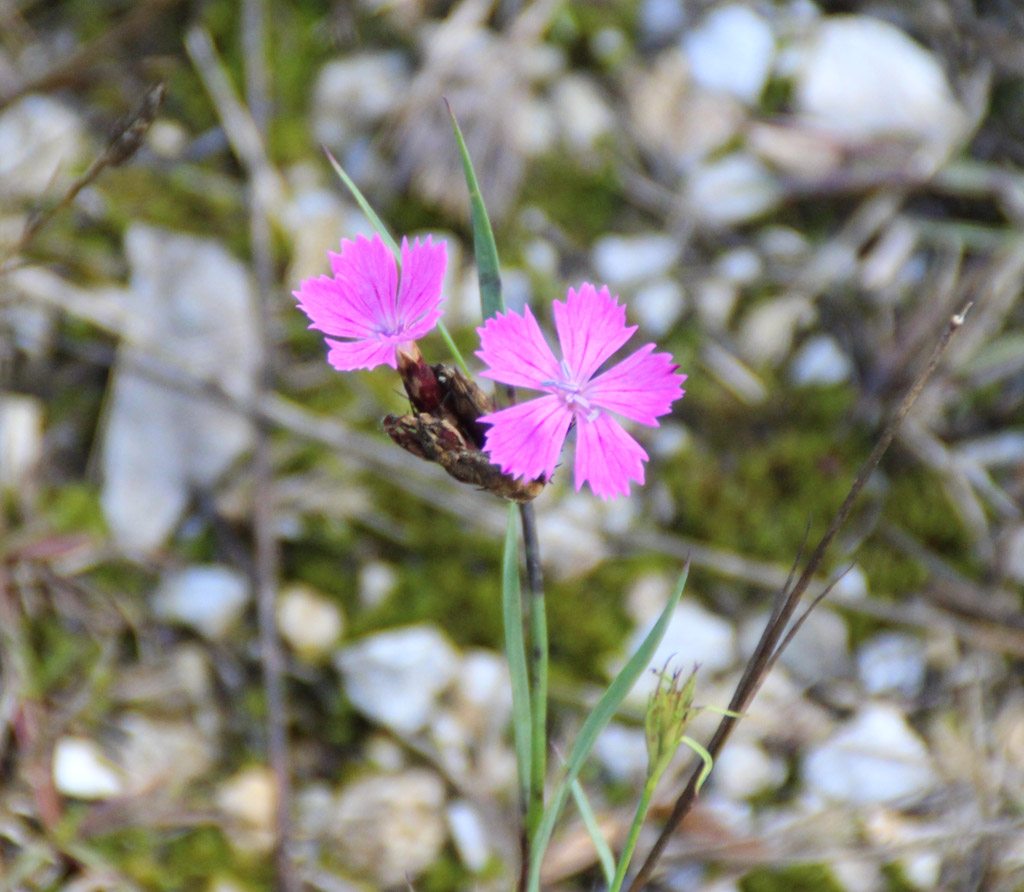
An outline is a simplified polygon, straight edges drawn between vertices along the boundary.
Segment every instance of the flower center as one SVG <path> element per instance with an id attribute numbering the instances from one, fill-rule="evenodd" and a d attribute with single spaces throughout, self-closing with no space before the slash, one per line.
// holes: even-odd
<path id="1" fill-rule="evenodd" d="M 560 362 L 561 377 L 553 380 L 542 382 L 543 387 L 550 388 L 553 393 L 558 396 L 562 404 L 577 417 L 581 417 L 588 422 L 592 422 L 601 414 L 601 410 L 590 402 L 586 392 L 590 380 L 578 381 L 566 362 L 563 358 Z"/>

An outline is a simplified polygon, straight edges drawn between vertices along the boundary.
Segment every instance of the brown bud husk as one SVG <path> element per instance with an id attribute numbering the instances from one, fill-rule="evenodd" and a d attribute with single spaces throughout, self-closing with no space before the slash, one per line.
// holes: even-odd
<path id="1" fill-rule="evenodd" d="M 448 474 L 461 482 L 475 485 L 502 498 L 522 503 L 534 499 L 545 486 L 544 478 L 529 481 L 508 476 L 481 451 L 487 426 L 478 421 L 479 417 L 495 410 L 494 402 L 476 384 L 457 368 L 441 364 L 427 366 L 414 346 L 415 352 L 399 350 L 399 369 L 415 413 L 401 416 L 389 415 L 383 421 L 385 431 L 394 442 L 414 455 L 440 465 Z"/>

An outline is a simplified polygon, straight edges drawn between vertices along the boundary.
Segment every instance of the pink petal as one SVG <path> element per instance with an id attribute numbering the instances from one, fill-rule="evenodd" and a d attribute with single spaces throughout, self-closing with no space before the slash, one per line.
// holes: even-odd
<path id="1" fill-rule="evenodd" d="M 530 480 L 542 476 L 549 478 L 554 472 L 560 452 L 572 420 L 572 414 L 556 396 L 545 396 L 480 417 L 480 421 L 491 425 L 486 434 L 484 449 L 504 473 Z"/>
<path id="2" fill-rule="evenodd" d="M 612 297 L 605 286 L 599 292 L 589 283 L 583 283 L 578 293 L 570 287 L 565 303 L 554 301 L 554 318 L 562 352 L 576 380 L 582 382 L 590 378 L 598 368 L 630 338 L 638 327 L 625 325 L 625 308 L 619 305 L 616 297 Z"/>
<path id="3" fill-rule="evenodd" d="M 384 243 L 380 236 L 375 234 L 372 240 L 360 235 L 354 243 L 343 239 L 341 255 L 328 252 L 333 274 L 343 291 L 343 300 L 346 308 L 345 312 L 353 318 L 361 319 L 371 328 L 393 331 L 397 324 L 396 304 L 398 281 L 398 271 L 394 256 Z"/>
<path id="4" fill-rule="evenodd" d="M 349 341 L 339 341 L 327 338 L 329 349 L 327 359 L 330 365 L 340 371 L 349 371 L 357 369 L 371 369 L 383 364 L 397 368 L 396 349 L 395 344 L 372 339 L 365 339 Z"/>
<path id="5" fill-rule="evenodd" d="M 545 383 L 560 377 L 559 365 L 528 306 L 521 317 L 512 310 L 487 319 L 484 326 L 477 329 L 482 348 L 474 354 L 490 367 L 480 375 L 506 384 L 536 389 L 544 389 Z"/>
<path id="6" fill-rule="evenodd" d="M 354 305 L 348 301 L 348 288 L 336 279 L 323 276 L 303 280 L 298 291 L 292 292 L 298 301 L 298 306 L 311 320 L 310 328 L 317 329 L 327 334 L 345 337 L 367 337 L 373 332 L 374 319 L 366 314 L 362 306 Z"/>
<path id="7" fill-rule="evenodd" d="M 578 420 L 575 467 L 575 488 L 578 493 L 584 481 L 588 482 L 596 495 L 605 500 L 622 495 L 629 496 L 631 480 L 641 485 L 645 481 L 643 463 L 649 456 L 616 420 L 603 413 L 590 423 L 582 418 Z"/>
<path id="8" fill-rule="evenodd" d="M 403 238 L 401 252 L 402 256 L 401 277 L 397 302 L 397 317 L 399 324 L 410 340 L 421 338 L 432 329 L 441 315 L 440 305 L 442 301 L 441 287 L 447 264 L 446 243 L 434 245 L 429 235 L 421 246 L 418 238 L 410 248 L 407 239 Z"/>
<path id="9" fill-rule="evenodd" d="M 647 344 L 593 380 L 586 389 L 587 398 L 597 406 L 643 424 L 657 426 L 657 417 L 670 411 L 672 403 L 684 394 L 682 384 L 687 376 L 675 374 L 677 367 L 668 353 L 652 354 L 655 344 Z"/>

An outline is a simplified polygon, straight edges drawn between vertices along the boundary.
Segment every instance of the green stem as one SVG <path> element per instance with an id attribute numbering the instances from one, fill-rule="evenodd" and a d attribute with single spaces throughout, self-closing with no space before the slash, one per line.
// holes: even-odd
<path id="1" fill-rule="evenodd" d="M 626 876 L 632 856 L 636 847 L 641 827 L 645 818 L 654 794 L 655 789 L 663 771 L 651 775 L 647 780 L 639 803 L 624 847 L 619 859 L 615 876 L 608 892 L 620 892 Z"/>
<path id="2" fill-rule="evenodd" d="M 545 601 L 534 510 L 532 504 L 523 504 L 520 509 L 527 574 L 527 596 L 529 600 L 529 637 L 528 660 L 531 703 L 531 749 L 529 795 L 526 818 L 527 837 L 532 839 L 543 814 L 547 748 L 546 730 L 547 708 L 548 642 Z"/>

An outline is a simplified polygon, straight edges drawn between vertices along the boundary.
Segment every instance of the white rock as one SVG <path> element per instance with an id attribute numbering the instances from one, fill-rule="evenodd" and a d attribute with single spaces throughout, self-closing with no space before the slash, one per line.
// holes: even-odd
<path id="1" fill-rule="evenodd" d="M 558 274 L 559 258 L 557 250 L 548 240 L 539 238 L 529 241 L 524 247 L 523 251 L 525 264 L 532 270 L 547 276 L 554 277 Z"/>
<path id="2" fill-rule="evenodd" d="M 37 398 L 15 394 L 5 393 L 0 395 L 0 489 L 16 490 L 31 476 L 42 455 L 43 431 L 43 405 Z"/>
<path id="3" fill-rule="evenodd" d="M 865 690 L 869 695 L 895 693 L 907 698 L 919 696 L 924 684 L 927 667 L 925 645 L 919 638 L 901 632 L 883 632 L 865 642 L 859 647 L 856 658 L 858 675 Z"/>
<path id="4" fill-rule="evenodd" d="M 444 784 L 436 774 L 417 768 L 395 775 L 367 777 L 349 784 L 339 795 L 333 826 L 339 856 L 344 863 L 371 879 L 381 888 L 396 886 L 414 878 L 434 862 L 442 850 L 446 836 L 444 814 Z"/>
<path id="5" fill-rule="evenodd" d="M 838 614 L 824 605 L 819 605 L 809 616 L 780 658 L 780 663 L 785 666 L 795 678 L 807 684 L 813 684 L 828 679 L 848 676 L 851 669 L 848 629 L 845 620 Z M 762 617 L 759 622 L 753 623 L 759 637 L 767 617 Z"/>
<path id="6" fill-rule="evenodd" d="M 810 789 L 827 799 L 858 805 L 883 803 L 923 795 L 935 785 L 936 778 L 927 749 L 897 709 L 886 704 L 869 703 L 827 741 L 806 755 L 802 768 L 805 780 Z"/>
<path id="7" fill-rule="evenodd" d="M 512 710 L 511 688 L 507 660 L 496 652 L 475 648 L 464 656 L 457 674 L 452 699 L 453 710 L 459 722 L 476 739 L 502 734 L 510 721 Z"/>
<path id="8" fill-rule="evenodd" d="M 344 648 L 335 659 L 344 677 L 346 694 L 355 707 L 373 720 L 400 733 L 411 734 L 423 729 L 430 720 L 440 694 L 451 684 L 460 666 L 458 655 L 446 637 L 432 625 L 419 625 L 385 631 L 368 636 Z"/>
<path id="9" fill-rule="evenodd" d="M 869 590 L 867 578 L 863 569 L 855 563 L 840 577 L 836 581 L 832 591 L 832 596 L 839 600 L 856 600 L 867 596 Z"/>
<path id="10" fill-rule="evenodd" d="M 845 382 L 850 378 L 853 368 L 851 360 L 841 349 L 834 339 L 827 335 L 815 335 L 806 341 L 795 354 L 790 367 L 790 380 L 797 386 L 829 386 Z"/>
<path id="11" fill-rule="evenodd" d="M 313 92 L 313 129 L 318 141 L 332 148 L 345 148 L 368 125 L 380 119 L 398 103 L 407 92 L 409 79 L 408 65 L 404 54 L 398 50 L 390 52 L 370 52 L 355 54 L 327 63 L 321 71 Z"/>
<path id="12" fill-rule="evenodd" d="M 665 275 L 679 259 L 681 252 L 679 240 L 664 234 L 654 232 L 629 236 L 610 235 L 600 238 L 595 244 L 592 251 L 592 263 L 600 282 L 605 282 L 612 286 L 624 285 Z"/>
<path id="13" fill-rule="evenodd" d="M 461 861 L 471 872 L 478 872 L 486 866 L 491 853 L 491 847 L 488 841 L 487 831 L 477 810 L 468 800 L 460 799 L 449 804 L 446 814 L 449 831 Z"/>
<path id="14" fill-rule="evenodd" d="M 161 580 L 153 599 L 154 614 L 159 618 L 174 621 L 191 627 L 207 638 L 218 640 L 227 635 L 243 613 L 250 597 L 250 584 L 242 573 L 226 566 L 212 565 L 194 565 L 167 575 Z"/>
<path id="15" fill-rule="evenodd" d="M 85 153 L 84 127 L 79 117 L 62 103 L 48 96 L 30 94 L 15 102 L 0 114 L 0 200 L 5 196 L 17 199 L 40 198 L 47 194 L 60 195 L 79 172 L 76 168 Z"/>
<path id="16" fill-rule="evenodd" d="M 100 747 L 93 741 L 84 737 L 67 736 L 59 739 L 55 746 L 53 760 L 53 778 L 57 791 L 63 795 L 89 800 L 102 800 L 121 795 L 124 788 L 123 780 L 115 767 L 104 755 Z"/>
<path id="17" fill-rule="evenodd" d="M 727 745 L 715 760 L 713 778 L 715 789 L 727 797 L 738 800 L 749 798 L 770 789 L 775 789 L 785 781 L 787 770 L 783 762 L 768 755 L 760 744 L 750 740 L 736 740 Z"/>
<path id="18" fill-rule="evenodd" d="M 644 330 L 654 336 L 664 335 L 679 319 L 686 307 L 685 295 L 681 286 L 678 282 L 668 279 L 660 279 L 638 289 L 628 303 L 630 316 L 641 324 Z"/>
<path id="19" fill-rule="evenodd" d="M 568 149 L 573 152 L 592 150 L 599 139 L 610 134 L 615 125 L 615 116 L 593 80 L 580 74 L 567 74 L 556 81 L 552 93 L 552 100 L 560 131 Z"/>
<path id="20" fill-rule="evenodd" d="M 648 757 L 646 740 L 644 730 L 638 727 L 629 727 L 613 721 L 600 734 L 594 747 L 593 754 L 615 781 L 634 783 L 643 782 L 648 768 Z"/>
<path id="21" fill-rule="evenodd" d="M 781 261 L 792 261 L 799 260 L 806 256 L 809 250 L 809 244 L 805 236 L 793 228 L 782 225 L 767 225 L 760 230 L 757 238 L 758 246 L 766 256 Z"/>
<path id="22" fill-rule="evenodd" d="M 302 585 L 295 585 L 282 591 L 279 596 L 276 613 L 278 628 L 283 639 L 298 653 L 308 659 L 318 659 L 327 655 L 341 636 L 344 625 L 344 619 L 340 608 L 334 601 Z"/>
<path id="23" fill-rule="evenodd" d="M 155 719 L 134 711 L 125 714 L 118 719 L 118 726 L 123 736 L 119 757 L 125 780 L 125 792 L 131 795 L 148 794 L 157 789 L 168 792 L 178 790 L 207 771 L 214 765 L 216 749 L 212 741 L 193 724 L 181 721 Z"/>
<path id="24" fill-rule="evenodd" d="M 706 90 L 726 92 L 750 104 L 756 103 L 764 89 L 772 66 L 775 50 L 775 41 L 769 22 L 746 6 L 735 4 L 716 7 L 700 24 L 683 39 L 683 46 L 695 82 Z"/>
<path id="25" fill-rule="evenodd" d="M 274 844 L 276 817 L 277 788 L 274 776 L 270 769 L 262 766 L 251 766 L 243 769 L 221 784 L 215 797 L 218 807 L 229 819 L 230 839 L 240 850 L 261 853 L 268 851 Z"/>
<path id="26" fill-rule="evenodd" d="M 255 305 L 248 271 L 218 243 L 137 224 L 128 229 L 126 249 L 132 269 L 129 303 L 132 313 L 129 334 L 119 353 L 103 439 L 102 462 L 104 482 L 101 501 L 115 540 L 126 550 L 146 552 L 160 546 L 177 524 L 194 487 L 211 485 L 252 442 L 252 425 L 246 417 L 203 395 L 167 385 L 137 370 L 153 367 L 154 358 L 165 358 L 171 378 L 184 372 L 218 386 L 235 398 L 246 402 L 254 394 L 258 346 Z"/>
<path id="27" fill-rule="evenodd" d="M 627 97 L 634 131 L 639 142 L 644 148 L 681 173 L 697 161 L 718 150 L 736 138 L 747 119 L 747 110 L 740 101 L 726 94 L 714 94 L 694 90 L 687 60 L 679 48 L 670 48 L 659 54 L 652 69 L 633 73 L 627 84 Z"/>
<path id="28" fill-rule="evenodd" d="M 956 135 L 964 115 L 953 97 L 939 60 L 893 25 L 869 16 L 836 16 L 821 20 L 811 33 L 794 84 L 794 103 L 813 123 L 839 135 L 858 141 L 889 134 L 944 141 Z"/>
<path id="29" fill-rule="evenodd" d="M 754 249 L 747 247 L 741 247 L 724 252 L 716 258 L 714 265 L 714 274 L 727 281 L 740 285 L 749 285 L 755 283 L 763 272 L 764 264 L 759 254 Z"/>
<path id="30" fill-rule="evenodd" d="M 568 493 L 551 508 L 538 516 L 538 536 L 545 545 L 542 554 L 544 562 L 558 578 L 564 579 L 583 574 L 601 562 L 608 555 L 608 547 L 600 528 L 602 513 L 607 503 L 597 504 L 588 491 L 577 493 Z M 563 456 L 563 464 L 556 473 L 556 482 L 567 487 L 572 483 L 572 467 L 565 468 L 566 460 Z"/>
<path id="31" fill-rule="evenodd" d="M 815 320 L 816 314 L 813 304 L 805 296 L 795 294 L 767 300 L 753 307 L 742 319 L 737 336 L 744 357 L 753 364 L 778 364 L 788 355 L 792 341 L 797 331 Z"/>
<path id="32" fill-rule="evenodd" d="M 704 224 L 714 227 L 724 227 L 752 220 L 765 214 L 777 206 L 782 196 L 781 190 L 770 171 L 758 160 L 746 154 L 735 153 L 698 166 L 691 172 L 686 188 L 686 203 L 688 211 Z"/>
<path id="33" fill-rule="evenodd" d="M 735 283 L 718 277 L 711 277 L 701 282 L 695 291 L 695 306 L 703 324 L 711 330 L 719 331 L 727 327 L 739 297 L 739 289 Z"/>
<path id="34" fill-rule="evenodd" d="M 398 573 L 392 565 L 377 561 L 371 561 L 362 566 L 358 575 L 358 581 L 359 601 L 362 606 L 370 609 L 379 606 L 389 598 L 396 588 L 399 582 Z"/>
<path id="35" fill-rule="evenodd" d="M 1024 583 L 1024 525 L 1017 525 L 1009 530 L 1000 539 L 999 546 L 1000 566 L 1003 573 L 1010 579 L 1018 583 Z"/>
<path id="36" fill-rule="evenodd" d="M 695 600 L 684 598 L 673 612 L 662 640 L 650 661 L 651 671 L 645 672 L 635 684 L 630 695 L 631 702 L 646 702 L 646 698 L 658 685 L 658 673 L 667 665 L 670 671 L 678 670 L 687 675 L 697 663 L 703 673 L 710 674 L 729 668 L 735 662 L 737 647 L 736 635 L 731 623 L 719 616 L 708 611 Z M 647 635 L 654 620 L 634 631 L 626 645 L 626 654 L 632 654 Z"/>
<path id="37" fill-rule="evenodd" d="M 638 21 L 639 27 L 642 33 L 653 42 L 660 43 L 667 41 L 681 30 L 686 20 L 686 12 L 683 0 L 643 0 L 640 7 Z"/>

